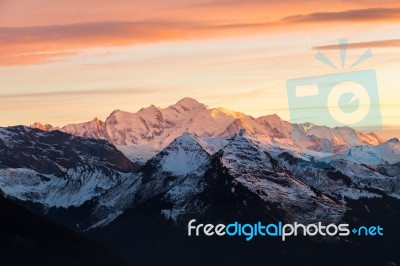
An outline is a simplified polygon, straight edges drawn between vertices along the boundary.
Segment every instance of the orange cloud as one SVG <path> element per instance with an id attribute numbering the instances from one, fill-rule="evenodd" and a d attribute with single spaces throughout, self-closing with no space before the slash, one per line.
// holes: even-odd
<path id="1" fill-rule="evenodd" d="M 351 49 L 372 48 L 379 48 L 396 47 L 400 47 L 400 39 L 394 39 L 390 40 L 384 40 L 365 42 L 351 43 L 347 44 L 347 49 Z M 319 46 L 313 47 L 313 49 L 322 50 L 336 50 L 340 49 L 340 47 L 337 43 L 333 45 L 329 45 Z"/>
<path id="2" fill-rule="evenodd" d="M 102 89 L 90 90 L 68 91 L 54 91 L 42 92 L 26 93 L 6 94 L 0 95 L 0 99 L 18 99 L 37 98 L 41 98 L 39 99 L 50 97 L 73 97 L 99 95 L 118 95 L 116 94 L 125 95 L 130 95 L 145 94 L 154 93 L 155 90 L 148 88 L 132 88 L 130 89 Z"/>
<path id="3" fill-rule="evenodd" d="M 121 46 L 134 44 L 138 43 L 177 39 L 185 36 L 184 31 L 189 32 L 188 26 L 180 25 L 171 25 L 168 23 L 144 22 L 96 22 L 94 23 L 84 23 L 65 25 L 59 25 L 28 27 L 6 28 L 0 28 L 0 65 L 4 66 L 9 65 L 14 65 L 33 64 L 47 61 L 74 54 L 79 50 L 87 48 L 103 46 Z"/>
<path id="4" fill-rule="evenodd" d="M 298 15 L 286 17 L 282 19 L 282 21 L 289 22 L 326 22 L 345 21 L 349 22 L 360 21 L 396 21 L 400 19 L 400 8 L 371 8 L 367 9 L 350 10 L 337 12 L 320 12 L 303 15 Z"/>
<path id="5" fill-rule="evenodd" d="M 400 8 L 373 8 L 369 9 L 351 10 L 339 12 L 323 12 L 292 16 L 272 21 L 250 22 L 241 22 L 217 23 L 193 21 L 156 20 L 148 21 L 114 21 L 92 22 L 58 25 L 23 27 L 0 27 L 0 66 L 35 64 L 47 62 L 73 55 L 83 49 L 108 46 L 124 46 L 137 44 L 170 40 L 199 39 L 213 37 L 239 36 L 276 31 L 302 29 L 302 27 L 315 27 L 315 23 L 325 23 L 374 22 L 396 21 L 400 20 Z"/>
<path id="6" fill-rule="evenodd" d="M 220 37 L 246 33 L 271 28 L 269 23 L 227 24 L 206 24 L 191 22 L 150 21 L 142 22 L 117 21 L 108 21 L 104 22 L 93 22 L 63 25 L 58 25 L 27 27 L 0 28 L 0 66 L 34 64 L 59 59 L 62 55 L 66 56 L 75 54 L 79 50 L 96 47 L 115 46 L 124 46 L 145 43 L 173 40 L 195 39 L 209 37 Z"/>

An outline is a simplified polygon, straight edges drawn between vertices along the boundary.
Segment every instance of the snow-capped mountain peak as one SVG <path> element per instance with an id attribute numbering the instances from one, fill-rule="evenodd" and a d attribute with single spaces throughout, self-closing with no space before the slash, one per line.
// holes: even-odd
<path id="1" fill-rule="evenodd" d="M 185 97 L 177 102 L 174 106 L 179 106 L 183 108 L 185 108 L 189 110 L 204 109 L 202 110 L 206 109 L 206 106 L 204 104 L 200 103 L 196 100 L 192 98 L 188 97 Z"/>
<path id="2" fill-rule="evenodd" d="M 61 127 L 61 131 L 72 134 L 76 136 L 80 136 L 90 138 L 107 140 L 108 138 L 106 130 L 106 126 L 104 122 L 100 120 L 97 117 L 92 120 L 88 122 L 76 124 L 71 124 L 67 125 L 62 128 Z"/>
<path id="3" fill-rule="evenodd" d="M 55 127 L 49 124 L 43 124 L 39 122 L 36 122 L 31 125 L 28 127 L 35 128 L 39 129 L 43 131 L 48 131 L 57 130 L 60 128 L 56 127 Z"/>
<path id="4" fill-rule="evenodd" d="M 29 200 L 49 206 L 78 206 L 95 196 L 100 194 L 109 188 L 119 183 L 123 177 L 131 175 L 136 166 L 111 144 L 105 141 L 78 137 L 58 131 L 46 132 L 36 129 L 18 126 L 18 127 L 1 128 L 0 133 L 0 186 L 8 195 L 24 200 Z"/>
<path id="5" fill-rule="evenodd" d="M 377 145 L 383 142 L 375 133 L 362 133 L 348 127 L 340 127 L 332 128 L 314 125 L 309 123 L 298 125 L 283 120 L 275 114 L 263 116 L 256 118 L 242 113 L 229 110 L 221 107 L 208 109 L 206 105 L 188 97 L 180 100 L 176 103 L 165 108 L 160 108 L 153 105 L 141 109 L 135 113 L 118 110 L 113 111 L 104 122 L 98 119 L 83 123 L 67 125 L 59 130 L 78 136 L 99 139 L 104 139 L 115 145 L 130 158 L 140 158 L 140 161 L 145 161 L 166 147 L 186 131 L 201 138 L 230 138 L 244 128 L 250 134 L 272 145 L 282 146 L 286 148 L 319 151 L 324 150 L 327 142 L 330 142 L 336 151 L 342 151 L 353 146 L 366 144 Z M 56 129 L 48 125 L 35 124 L 31 126 L 48 131 Z M 150 156 L 141 154 L 144 152 Z M 214 147 L 208 150 L 215 150 Z"/>
<path id="6" fill-rule="evenodd" d="M 196 136 L 192 135 L 185 131 L 181 136 L 177 138 L 170 144 L 159 153 L 155 158 L 157 161 L 159 158 L 159 164 L 163 171 L 171 173 L 175 175 L 181 175 L 190 173 L 197 170 L 198 168 L 206 162 L 209 157 L 209 155 L 204 149 L 198 142 Z"/>
<path id="7" fill-rule="evenodd" d="M 390 140 L 382 143 L 378 145 L 360 145 L 349 148 L 348 150 L 342 153 L 337 155 L 337 157 L 343 159 L 348 160 L 354 162 L 359 162 L 371 165 L 371 164 L 375 165 L 387 163 L 391 164 L 400 163 L 400 143 L 396 137 Z"/>

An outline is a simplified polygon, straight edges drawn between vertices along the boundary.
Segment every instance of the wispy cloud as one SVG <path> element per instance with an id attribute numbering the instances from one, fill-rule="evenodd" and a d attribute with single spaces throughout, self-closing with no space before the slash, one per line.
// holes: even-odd
<path id="1" fill-rule="evenodd" d="M 0 99 L 20 99 L 37 98 L 41 99 L 51 97 L 70 97 L 89 96 L 93 95 L 97 96 L 102 95 L 127 95 L 142 94 L 146 94 L 155 92 L 155 90 L 146 88 L 134 88 L 130 89 L 106 89 L 90 90 L 68 91 L 61 91 L 39 92 L 20 93 L 10 94 L 6 94 L 0 95 Z"/>
<path id="2" fill-rule="evenodd" d="M 344 23 L 355 21 L 395 21 L 400 20 L 400 8 L 369 8 L 371 9 L 350 10 L 339 12 L 323 12 L 291 16 L 273 21 L 268 20 L 255 22 L 248 21 L 230 22 L 222 23 L 190 20 L 186 21 L 162 20 L 138 21 L 110 21 L 78 23 L 74 24 L 22 27 L 0 27 L 0 66 L 35 64 L 58 60 L 75 54 L 84 49 L 99 47 L 111 47 L 125 46 L 143 43 L 150 43 L 173 40 L 199 39 L 212 37 L 241 36 L 250 34 L 277 30 L 281 30 L 285 27 L 292 29 L 308 23 L 316 22 L 318 27 L 323 22 L 336 22 L 340 21 Z"/>
<path id="3" fill-rule="evenodd" d="M 348 43 L 347 45 L 347 49 L 351 49 L 372 48 L 379 48 L 396 47 L 400 47 L 400 39 L 392 39 L 390 40 L 386 40 L 370 41 L 366 42 Z M 313 47 L 313 49 L 322 50 L 337 50 L 341 47 L 337 44 L 333 44 L 331 45 L 326 45 Z"/>
<path id="4" fill-rule="evenodd" d="M 61 53 L 67 53 L 64 51 L 79 50 L 93 47 L 106 46 L 120 46 L 138 43 L 180 38 L 185 35 L 176 29 L 182 29 L 184 25 L 178 25 L 166 22 L 121 22 L 109 21 L 107 22 L 94 22 L 63 25 L 38 26 L 34 27 L 14 27 L 0 28 L 0 65 L 9 65 L 32 64 L 57 59 Z M 70 55 L 74 53 L 68 52 Z"/>
<path id="5" fill-rule="evenodd" d="M 289 16 L 282 19 L 283 22 L 324 22 L 347 21 L 367 21 L 392 20 L 396 20 L 400 19 L 400 8 L 369 8 L 367 9 L 348 10 L 337 12 L 319 12 L 302 15 Z"/>
<path id="6" fill-rule="evenodd" d="M 0 66 L 35 64 L 59 59 L 66 56 L 74 55 L 82 50 L 97 47 L 114 47 L 174 40 L 200 39 L 204 38 L 229 36 L 272 28 L 272 24 L 268 22 L 264 23 L 220 23 L 216 24 L 210 23 L 204 23 L 189 21 L 105 21 L 101 22 L 91 22 L 74 24 L 27 27 L 0 27 Z"/>
<path id="7" fill-rule="evenodd" d="M 156 42 L 168 40 L 199 38 L 208 34 L 218 28 L 225 28 L 226 25 L 207 25 L 190 22 L 150 21 L 141 21 L 137 22 L 125 21 L 107 21 L 103 22 L 93 22 L 63 25 L 38 26 L 34 27 L 6 27 L 0 28 L 0 66 L 34 64 L 57 59 L 63 56 L 73 55 L 77 51 L 94 47 L 119 46 L 124 46 L 142 43 Z M 239 25 L 231 25 L 235 28 L 240 27 Z M 253 25 L 248 25 L 244 27 L 250 27 Z"/>

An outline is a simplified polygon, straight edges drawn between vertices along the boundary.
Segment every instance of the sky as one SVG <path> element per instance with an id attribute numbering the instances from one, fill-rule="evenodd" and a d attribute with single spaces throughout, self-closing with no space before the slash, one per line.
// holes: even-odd
<path id="1" fill-rule="evenodd" d="M 59 126 L 92 120 L 95 116 L 103 120 L 115 109 L 133 112 L 152 104 L 163 108 L 185 97 L 191 97 L 212 107 L 220 106 L 256 117 L 275 113 L 286 120 L 290 120 L 286 81 L 295 78 L 334 74 L 349 71 L 349 67 L 369 48 L 373 56 L 350 71 L 374 69 L 376 73 L 383 127 L 379 133 L 385 137 L 400 137 L 400 5 L 399 1 L 358 0 L 320 1 L 302 0 L 192 0 L 153 0 L 143 1 L 121 0 L 67 0 L 0 0 L 0 126 L 23 124 L 28 125 L 38 121 Z M 338 39 L 348 39 L 348 44 L 345 64 L 342 70 Z M 314 59 L 318 52 L 323 53 L 339 69 L 334 69 Z"/>

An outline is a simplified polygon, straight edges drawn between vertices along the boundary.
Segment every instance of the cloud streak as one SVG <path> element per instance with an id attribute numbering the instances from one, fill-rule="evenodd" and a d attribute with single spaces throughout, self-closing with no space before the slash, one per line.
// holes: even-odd
<path id="1" fill-rule="evenodd" d="M 112 21 L 108 22 L 95 22 L 64 25 L 57 25 L 29 27 L 0 28 L 0 65 L 11 65 L 32 64 L 57 59 L 61 55 L 72 55 L 77 52 L 70 52 L 94 47 L 115 46 L 120 46 L 129 45 L 146 42 L 153 42 L 163 40 L 171 40 L 185 37 L 184 32 L 189 32 L 188 25 L 179 25 L 171 23 L 161 22 L 119 22 Z"/>
<path id="2" fill-rule="evenodd" d="M 389 40 L 381 40 L 375 41 L 363 42 L 351 43 L 347 44 L 347 49 L 353 49 L 374 48 L 387 48 L 400 47 L 400 39 L 393 39 Z M 313 47 L 313 49 L 320 50 L 339 50 L 340 46 L 337 44 L 334 44 L 330 45 L 326 45 Z"/>
<path id="3" fill-rule="evenodd" d="M 85 49 L 100 47 L 116 47 L 147 43 L 153 43 L 165 41 L 197 39 L 201 39 L 213 37 L 224 37 L 228 36 L 248 34 L 252 32 L 264 30 L 269 30 L 273 28 L 273 23 L 245 23 L 217 24 L 186 21 L 106 21 L 102 22 L 91 22 L 74 24 L 27 27 L 0 27 L 0 66 L 21 65 L 44 63 L 60 59 L 66 56 L 71 56 L 76 54 Z"/>
<path id="4" fill-rule="evenodd" d="M 125 95 L 146 94 L 156 92 L 156 90 L 140 88 L 133 88 L 131 89 L 113 89 L 91 90 L 69 91 L 65 91 L 43 92 L 32 92 L 26 93 L 10 94 L 6 94 L 0 95 L 0 99 L 4 100 L 9 99 L 21 99 L 36 98 L 43 99 L 41 98 L 60 97 L 71 97 L 88 96 L 111 95 Z"/>
<path id="5" fill-rule="evenodd" d="M 72 56 L 85 49 L 100 47 L 111 47 L 126 46 L 144 43 L 150 43 L 175 40 L 200 39 L 214 37 L 241 36 L 255 33 L 277 31 L 287 28 L 292 30 L 313 23 L 318 23 L 317 25 L 322 27 L 326 23 L 332 22 L 377 21 L 400 21 L 400 8 L 370 8 L 372 9 L 349 10 L 341 12 L 323 12 L 292 16 L 274 21 L 249 22 L 211 23 L 195 21 L 164 21 L 160 20 L 146 21 L 113 21 L 91 22 L 61 25 L 36 26 L 32 27 L 0 27 L 0 66 L 36 64 L 50 62 Z"/>
<path id="6" fill-rule="evenodd" d="M 378 21 L 382 20 L 385 21 L 396 20 L 400 19 L 400 8 L 371 8 L 367 9 L 349 10 L 338 12 L 319 12 L 303 15 L 299 15 L 289 16 L 282 19 L 283 22 L 308 22 L 324 22 L 347 21 L 349 22 L 354 21 Z"/>

